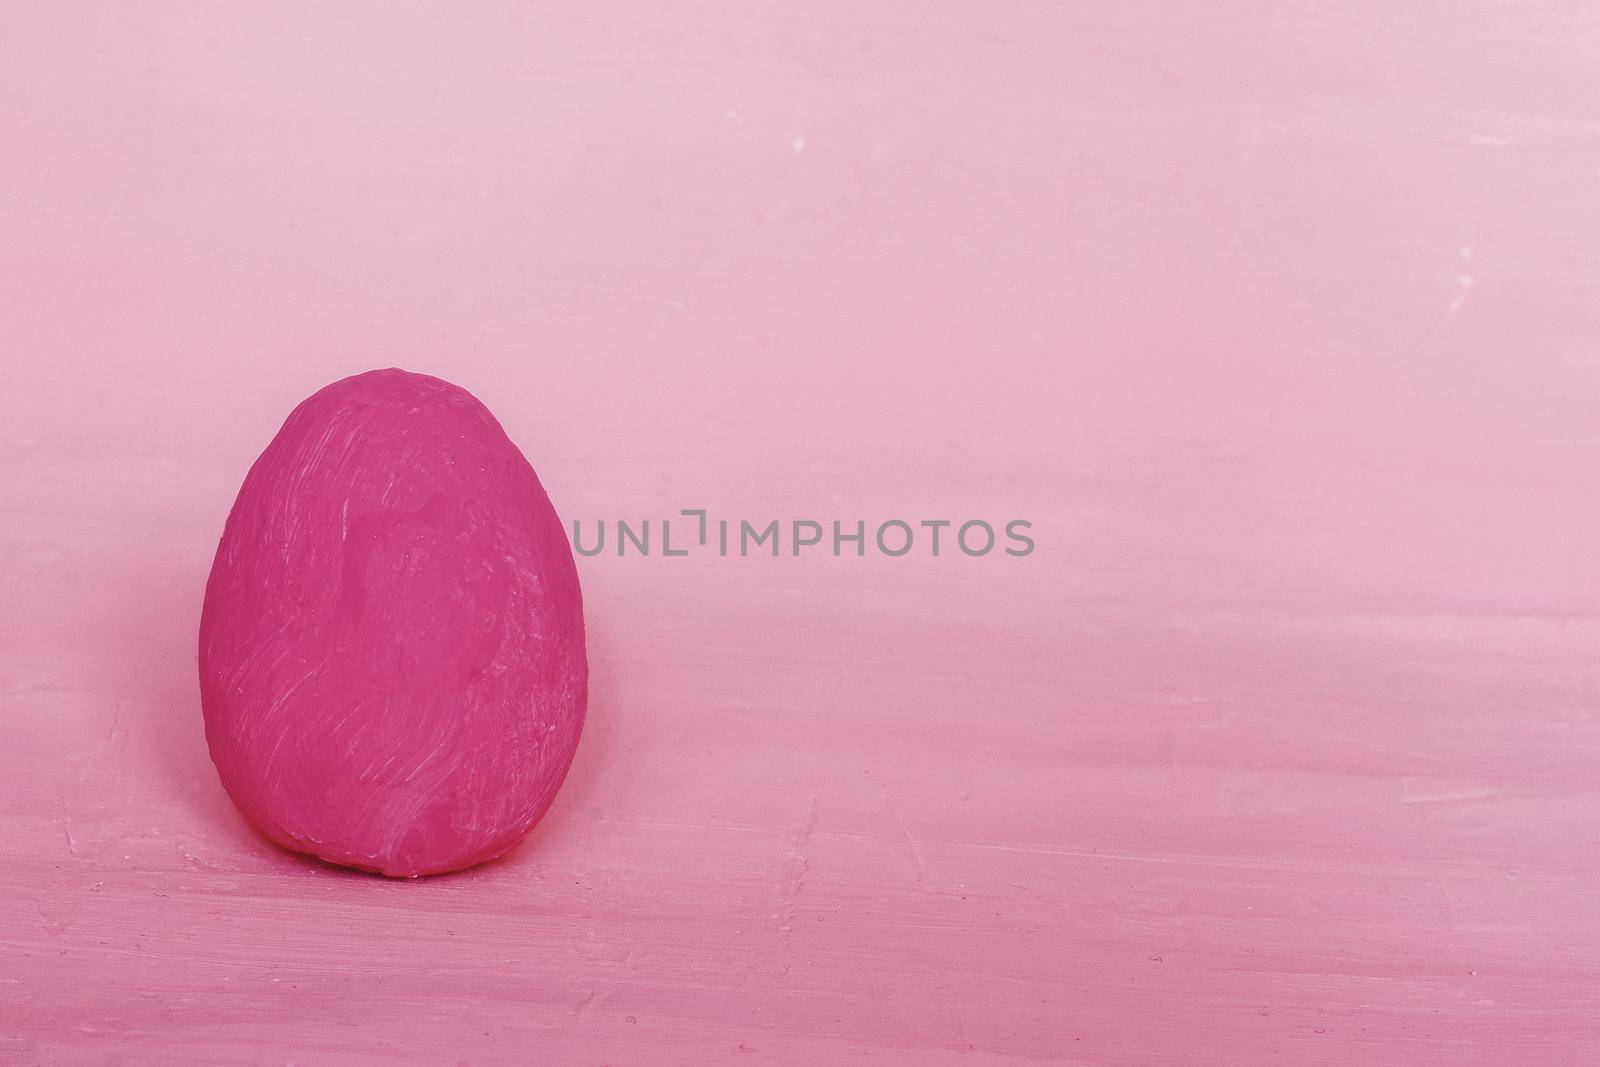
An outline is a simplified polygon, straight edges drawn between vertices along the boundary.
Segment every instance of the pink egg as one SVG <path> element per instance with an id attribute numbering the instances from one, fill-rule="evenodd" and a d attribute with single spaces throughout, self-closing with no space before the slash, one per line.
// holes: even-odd
<path id="1" fill-rule="evenodd" d="M 564 528 L 532 468 L 489 411 L 467 391 L 436 378 L 389 368 L 336 381 L 299 404 L 248 473 L 227 521 L 207 585 L 200 629 L 199 666 L 207 742 L 225 789 L 245 816 L 274 842 L 333 862 L 401 878 L 460 869 L 497 856 L 519 843 L 549 807 L 571 764 L 585 716 L 587 671 L 579 580 Z"/>

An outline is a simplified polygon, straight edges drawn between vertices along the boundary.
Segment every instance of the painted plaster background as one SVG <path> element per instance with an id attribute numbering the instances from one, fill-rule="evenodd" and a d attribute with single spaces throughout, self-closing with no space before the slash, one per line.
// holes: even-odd
<path id="1" fill-rule="evenodd" d="M 891 1061 L 1591 1062 L 1600 1051 L 1599 795 L 1600 19 L 1582 4 L 821 3 L 801 4 L 3 4 L 0 24 L 0 1058 L 18 1062 L 364 1061 L 829 1062 L 872 1053 Z M 500 864 L 404 885 L 305 863 L 247 830 L 205 757 L 194 636 L 207 567 L 239 480 L 295 402 L 335 377 L 390 363 L 451 378 L 480 395 L 527 453 L 566 519 L 647 519 L 698 506 L 732 517 L 1031 519 L 1039 548 L 1030 558 L 583 559 L 593 677 L 589 725 L 566 788 L 532 839 Z"/>

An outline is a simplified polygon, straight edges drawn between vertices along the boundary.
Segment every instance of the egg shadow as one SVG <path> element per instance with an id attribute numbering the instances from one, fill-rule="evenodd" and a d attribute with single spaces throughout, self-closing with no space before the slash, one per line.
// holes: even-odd
<path id="1" fill-rule="evenodd" d="M 190 861 L 225 866 L 242 852 L 265 856 L 271 848 L 233 806 L 218 778 L 206 744 L 198 678 L 198 624 L 210 559 L 153 553 L 119 568 L 119 595 L 105 599 L 99 625 L 106 627 L 106 669 L 119 675 L 112 716 L 114 728 L 126 728 L 125 767 L 152 802 L 151 829 L 170 830 L 187 838 L 191 849 L 226 849 L 226 854 L 212 858 L 192 856 Z M 162 808 L 170 809 L 170 822 L 162 818 Z"/>

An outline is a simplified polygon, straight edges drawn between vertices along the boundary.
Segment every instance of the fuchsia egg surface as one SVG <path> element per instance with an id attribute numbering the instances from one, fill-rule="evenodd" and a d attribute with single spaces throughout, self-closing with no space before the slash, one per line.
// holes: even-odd
<path id="1" fill-rule="evenodd" d="M 225 789 L 249 820 L 278 844 L 340 864 L 403 877 L 460 869 L 499 855 L 519 843 L 549 807 L 571 764 L 585 716 L 587 672 L 579 582 L 564 528 L 531 466 L 488 410 L 467 391 L 436 378 L 389 368 L 336 381 L 299 404 L 248 473 L 227 521 L 207 584 L 200 628 L 199 667 L 207 742 Z"/>

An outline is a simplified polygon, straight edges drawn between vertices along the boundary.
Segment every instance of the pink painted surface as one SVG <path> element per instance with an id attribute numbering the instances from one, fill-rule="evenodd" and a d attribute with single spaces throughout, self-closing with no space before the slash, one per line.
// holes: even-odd
<path id="1" fill-rule="evenodd" d="M 230 798 L 261 833 L 292 850 L 345 866 L 402 878 L 451 872 L 499 857 L 521 842 L 548 809 L 570 768 L 584 720 L 587 676 L 581 599 L 575 563 L 563 526 L 532 468 L 490 412 L 467 391 L 437 378 L 387 367 L 341 378 L 299 403 L 250 470 L 228 517 L 207 582 L 199 630 L 199 684 L 209 752 Z"/>
<path id="2" fill-rule="evenodd" d="M 1600 1047 L 1600 797 L 1596 794 L 1600 432 L 1600 23 L 1568 4 L 859 4 L 827 1 L 783 9 L 762 5 L 7 5 L 0 17 L 0 1052 L 17 1062 L 422 1061 L 819 1062 L 872 1052 L 890 1061 L 1592 1061 Z M 315 865 L 268 845 L 233 811 L 206 757 L 193 659 L 200 598 L 221 522 L 244 471 L 294 402 L 333 377 L 392 363 L 454 379 L 489 402 L 568 520 L 662 517 L 688 506 L 735 518 L 1032 520 L 1032 557 L 582 559 L 590 636 L 591 718 L 566 787 L 531 839 L 495 865 L 404 884 Z"/>

